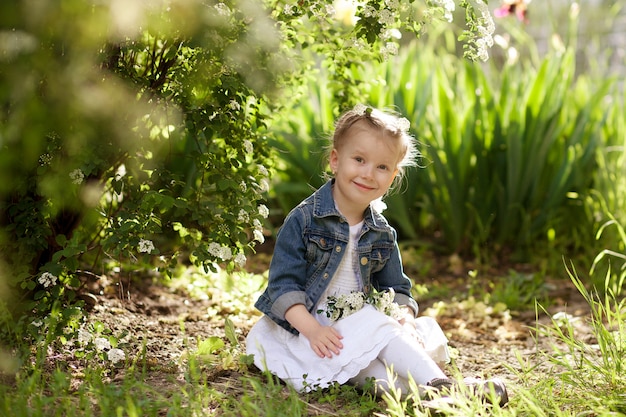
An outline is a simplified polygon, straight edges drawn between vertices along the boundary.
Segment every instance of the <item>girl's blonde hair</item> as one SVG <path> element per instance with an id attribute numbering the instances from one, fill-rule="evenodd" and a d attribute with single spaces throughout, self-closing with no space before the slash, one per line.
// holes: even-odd
<path id="1" fill-rule="evenodd" d="M 332 144 L 331 149 L 339 149 L 351 130 L 358 122 L 360 126 L 365 125 L 381 133 L 385 136 L 398 140 L 401 146 L 401 158 L 397 167 L 398 173 L 394 181 L 394 186 L 400 182 L 404 176 L 406 167 L 417 166 L 417 159 L 422 156 L 417 147 L 417 143 L 414 137 L 409 133 L 410 123 L 407 119 L 395 112 L 389 111 L 385 111 L 359 104 L 352 109 L 346 112 L 336 121 L 334 132 L 332 136 Z"/>

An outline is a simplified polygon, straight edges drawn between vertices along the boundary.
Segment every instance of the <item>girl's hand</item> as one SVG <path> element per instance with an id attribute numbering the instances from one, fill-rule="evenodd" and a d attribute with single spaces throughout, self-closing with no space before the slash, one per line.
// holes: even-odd
<path id="1" fill-rule="evenodd" d="M 321 326 L 313 329 L 307 334 L 303 333 L 308 340 L 313 351 L 321 358 L 325 357 L 332 358 L 333 354 L 338 355 L 343 347 L 341 341 L 342 337 L 337 330 L 332 327 L 319 325 Z"/>
<path id="2" fill-rule="evenodd" d="M 287 310 L 285 314 L 287 321 L 304 336 L 307 338 L 313 351 L 321 358 L 332 358 L 333 354 L 338 355 L 343 346 L 341 342 L 342 337 L 337 330 L 331 327 L 321 325 L 307 310 L 303 304 L 296 304 Z"/>
<path id="3" fill-rule="evenodd" d="M 402 308 L 405 314 L 397 320 L 408 333 L 419 340 L 421 340 L 416 328 L 416 324 L 414 316 L 413 311 L 408 307 L 403 306 Z"/>

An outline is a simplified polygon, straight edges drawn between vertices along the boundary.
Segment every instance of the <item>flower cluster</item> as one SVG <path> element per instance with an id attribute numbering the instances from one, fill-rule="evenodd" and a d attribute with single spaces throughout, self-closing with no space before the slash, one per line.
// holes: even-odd
<path id="1" fill-rule="evenodd" d="M 493 45 L 493 38 L 492 36 L 495 30 L 495 25 L 486 2 L 482 0 L 474 0 L 472 4 L 471 12 L 475 14 L 474 29 L 477 36 L 470 40 L 470 49 L 477 57 L 483 61 L 487 61 L 489 57 L 488 51 Z"/>
<path id="2" fill-rule="evenodd" d="M 138 246 L 138 248 L 139 252 L 144 253 L 151 253 L 155 248 L 153 242 L 149 240 L 141 239 L 140 240 Z"/>
<path id="3" fill-rule="evenodd" d="M 82 183 L 84 179 L 84 174 L 80 169 L 76 169 L 69 173 L 70 179 L 71 179 L 73 184 L 77 184 L 78 185 Z"/>
<path id="4" fill-rule="evenodd" d="M 391 317 L 398 319 L 402 317 L 402 312 L 398 304 L 393 301 L 395 297 L 395 291 L 391 288 L 387 291 L 379 292 L 373 291 L 369 293 L 359 292 L 353 292 L 336 296 L 327 296 L 326 308 L 316 311 L 319 313 L 325 313 L 327 317 L 334 321 L 347 317 L 360 310 L 367 304 L 371 305 L 381 312 Z"/>
<path id="5" fill-rule="evenodd" d="M 109 338 L 100 336 L 95 337 L 88 330 L 82 327 L 79 330 L 76 338 L 80 346 L 86 347 L 90 346 L 94 347 L 96 352 L 106 353 L 106 359 L 115 365 L 126 360 L 124 351 L 111 345 Z"/>
<path id="6" fill-rule="evenodd" d="M 46 288 L 56 285 L 57 280 L 58 278 L 54 275 L 48 272 L 43 272 L 45 273 L 42 273 L 38 280 L 38 282 Z"/>

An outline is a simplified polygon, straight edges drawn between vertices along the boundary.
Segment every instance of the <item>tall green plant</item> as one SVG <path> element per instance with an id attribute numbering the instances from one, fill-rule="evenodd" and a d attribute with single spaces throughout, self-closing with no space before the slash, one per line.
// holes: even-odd
<path id="1" fill-rule="evenodd" d="M 593 186 L 593 173 L 597 171 L 596 153 L 608 142 L 602 134 L 610 107 L 605 99 L 614 85 L 613 80 L 594 81 L 582 75 L 575 76 L 574 50 L 554 51 L 545 58 L 537 70 L 527 66 L 507 65 L 500 69 L 461 61 L 444 51 L 433 52 L 415 45 L 383 68 L 383 81 L 370 91 L 371 100 L 379 105 L 392 105 L 408 115 L 422 144 L 425 168 L 410 171 L 408 192 L 390 201 L 389 217 L 396 215 L 405 229 L 409 229 L 408 218 L 413 220 L 412 229 L 423 227 L 413 219 L 430 219 L 425 230 L 441 230 L 449 250 L 466 251 L 489 245 L 493 248 L 505 246 L 528 247 L 554 233 L 563 240 L 582 232 L 591 233 L 593 223 L 582 207 Z M 370 67 L 368 75 L 376 74 L 376 69 Z"/>

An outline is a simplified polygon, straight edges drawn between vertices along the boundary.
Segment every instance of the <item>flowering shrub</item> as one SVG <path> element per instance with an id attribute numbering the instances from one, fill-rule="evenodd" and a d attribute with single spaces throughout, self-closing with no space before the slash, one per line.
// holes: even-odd
<path id="1" fill-rule="evenodd" d="M 125 272 L 152 269 L 167 277 L 182 260 L 212 270 L 219 263 L 231 268 L 242 267 L 255 244 L 264 241 L 264 223 L 270 212 L 263 203 L 275 163 L 268 142 L 270 123 L 289 103 L 321 57 L 334 77 L 330 90 L 336 91 L 337 109 L 356 101 L 358 82 L 350 74 L 355 64 L 370 59 L 383 59 L 397 52 L 402 33 L 418 33 L 433 19 L 450 19 L 455 5 L 450 0 L 402 2 L 397 0 L 342 1 L 304 0 L 292 4 L 276 0 L 215 3 L 193 0 L 141 3 L 130 18 L 115 11 L 113 2 L 94 8 L 79 0 L 71 0 L 37 13 L 25 12 L 16 0 L 0 4 L 0 39 L 10 39 L 14 48 L 0 56 L 0 104 L 5 109 L 0 122 L 0 246 L 2 279 L 27 302 L 15 306 L 0 300 L 0 318 L 13 308 L 29 314 L 46 315 L 57 300 L 63 309 L 75 303 L 89 282 L 114 266 Z M 489 28 L 476 18 L 474 34 L 490 38 Z M 462 4 L 470 12 L 483 1 L 474 0 Z"/>

